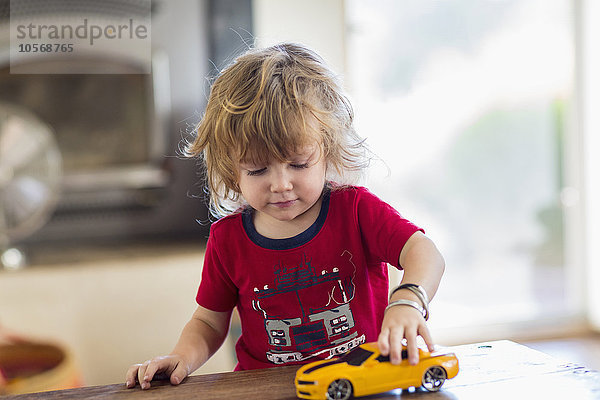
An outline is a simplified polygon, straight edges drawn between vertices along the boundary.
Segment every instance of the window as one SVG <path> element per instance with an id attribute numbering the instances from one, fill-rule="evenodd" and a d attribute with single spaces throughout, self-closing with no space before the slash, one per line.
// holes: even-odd
<path id="1" fill-rule="evenodd" d="M 351 94 L 357 117 L 357 129 L 384 162 L 376 162 L 368 178 L 368 186 L 407 217 L 421 225 L 440 248 L 446 259 L 447 268 L 443 283 L 432 305 L 431 324 L 434 330 L 539 320 L 561 314 L 572 315 L 576 310 L 569 284 L 572 272 L 565 251 L 564 211 L 577 199 L 564 177 L 565 144 L 571 134 L 568 123 L 573 96 L 574 59 L 572 13 L 569 1 L 502 0 L 498 1 L 346 0 L 347 68 L 345 82 Z"/>
<path id="2" fill-rule="evenodd" d="M 358 346 L 357 348 L 347 353 L 340 358 L 340 360 L 349 364 L 349 365 L 356 366 L 362 365 L 370 356 L 374 354 L 373 352 L 364 349 Z"/>

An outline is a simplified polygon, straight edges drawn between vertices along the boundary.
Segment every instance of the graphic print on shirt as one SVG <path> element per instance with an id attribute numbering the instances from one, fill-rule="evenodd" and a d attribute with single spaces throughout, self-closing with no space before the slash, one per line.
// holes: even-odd
<path id="1" fill-rule="evenodd" d="M 295 265 L 290 266 L 279 264 L 274 267 L 274 281 L 254 290 L 255 299 L 252 300 L 253 309 L 263 314 L 270 349 L 266 355 L 268 360 L 276 364 L 301 361 L 318 356 L 329 358 L 343 353 L 365 342 L 365 335 L 359 335 L 356 329 L 350 303 L 355 293 L 354 277 L 356 272 L 351 253 L 346 250 L 340 255 L 340 264 L 336 266 L 312 266 L 312 260 L 306 255 Z M 278 314 L 277 310 L 284 310 L 285 315 Z"/>

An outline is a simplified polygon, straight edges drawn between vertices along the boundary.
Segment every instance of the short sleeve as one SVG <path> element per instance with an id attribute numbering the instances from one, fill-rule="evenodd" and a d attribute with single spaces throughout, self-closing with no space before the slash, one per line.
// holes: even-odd
<path id="1" fill-rule="evenodd" d="M 358 188 L 356 200 L 356 214 L 363 241 L 371 257 L 381 262 L 385 262 L 400 268 L 399 261 L 400 254 L 405 244 L 408 240 L 415 232 L 420 231 L 425 232 L 421 228 L 406 219 L 394 208 L 364 188 Z"/>
<path id="2" fill-rule="evenodd" d="M 219 256 L 218 236 L 212 229 L 207 244 L 201 279 L 196 298 L 196 302 L 201 306 L 214 311 L 221 312 L 230 311 L 235 307 L 238 296 L 238 292 Z"/>

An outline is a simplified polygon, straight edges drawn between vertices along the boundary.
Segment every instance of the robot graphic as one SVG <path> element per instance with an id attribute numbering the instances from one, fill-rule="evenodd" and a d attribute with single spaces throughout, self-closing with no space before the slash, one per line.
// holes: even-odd
<path id="1" fill-rule="evenodd" d="M 340 267 L 317 269 L 305 254 L 297 266 L 277 265 L 274 269 L 274 281 L 272 285 L 266 284 L 262 289 L 254 288 L 255 298 L 252 302 L 253 309 L 262 313 L 271 348 L 266 357 L 272 362 L 278 364 L 301 361 L 325 354 L 325 359 L 339 355 L 365 342 L 365 335 L 358 336 L 349 302 L 354 298 L 354 276 L 356 269 L 352 261 L 352 254 L 345 250 L 340 257 Z M 277 315 L 269 310 L 276 304 L 287 304 L 293 301 L 299 308 L 301 316 Z M 315 297 L 315 292 L 322 295 Z"/>

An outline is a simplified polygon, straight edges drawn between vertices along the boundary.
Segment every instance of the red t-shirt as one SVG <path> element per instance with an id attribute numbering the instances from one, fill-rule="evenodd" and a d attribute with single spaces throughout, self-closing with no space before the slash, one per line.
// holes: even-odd
<path id="1" fill-rule="evenodd" d="M 405 243 L 419 228 L 404 218 L 393 208 L 361 186 L 325 191 L 320 213 L 314 224 L 303 233 L 288 239 L 269 239 L 257 233 L 254 227 L 250 210 L 225 217 L 212 225 L 208 241 L 201 280 L 196 299 L 198 304 L 213 311 L 224 312 L 237 307 L 241 322 L 242 334 L 236 345 L 238 363 L 236 370 L 264 368 L 301 363 L 338 355 L 364 342 L 377 340 L 388 299 L 388 279 L 387 262 L 399 268 L 399 255 Z"/>

